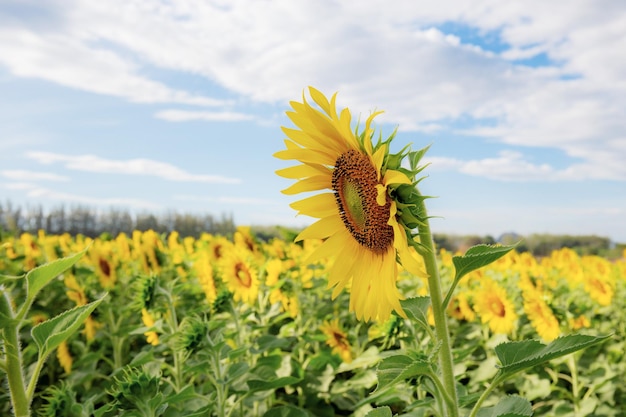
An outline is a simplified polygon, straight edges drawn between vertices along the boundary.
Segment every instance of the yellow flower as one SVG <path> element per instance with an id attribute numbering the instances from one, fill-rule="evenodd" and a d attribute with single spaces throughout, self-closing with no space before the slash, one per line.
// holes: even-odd
<path id="1" fill-rule="evenodd" d="M 117 272 L 116 274 L 117 262 L 112 251 L 111 242 L 105 242 L 98 240 L 96 240 L 93 247 L 90 251 L 91 259 L 94 266 L 96 274 L 102 287 L 106 289 L 110 289 L 113 288 L 117 280 Z"/>
<path id="2" fill-rule="evenodd" d="M 574 331 L 578 330 L 582 328 L 588 328 L 592 325 L 591 324 L 589 320 L 586 316 L 582 315 L 579 316 L 574 318 L 569 318 L 568 322 L 570 329 Z"/>
<path id="3" fill-rule="evenodd" d="M 610 283 L 604 280 L 594 276 L 586 276 L 585 279 L 585 283 L 584 285 L 585 289 L 589 294 L 592 299 L 602 306 L 608 306 L 611 304 L 614 293 L 614 289 Z"/>
<path id="4" fill-rule="evenodd" d="M 413 274 L 423 274 L 416 259 L 410 254 L 405 226 L 400 219 L 401 211 L 393 191 L 402 184 L 412 184 L 411 180 L 404 172 L 387 167 L 390 159 L 388 142 L 371 143 L 374 132 L 370 126 L 378 111 L 366 119 L 364 132 L 352 131 L 350 110 L 344 109 L 338 114 L 335 104 L 336 94 L 330 100 L 311 86 L 309 92 L 321 111 L 311 106 L 303 96 L 303 103 L 290 102 L 294 110 L 286 113 L 299 129 L 283 128 L 283 132 L 289 137 L 285 141 L 287 149 L 273 155 L 279 159 L 299 161 L 303 164 L 276 171 L 280 176 L 298 181 L 282 192 L 289 195 L 305 192 L 329 190 L 290 204 L 298 213 L 320 219 L 299 234 L 296 240 L 315 239 L 327 239 L 306 260 L 312 262 L 331 257 L 338 259 L 329 270 L 329 287 L 334 287 L 332 295 L 334 299 L 345 288 L 350 287 L 350 310 L 355 312 L 358 319 L 367 320 L 374 319 L 385 321 L 393 309 L 405 318 L 400 302 L 401 296 L 396 286 L 398 271 L 397 260 Z"/>
<path id="5" fill-rule="evenodd" d="M 352 361 L 352 357 L 351 348 L 346 334 L 340 327 L 338 319 L 330 321 L 326 321 L 320 328 L 327 338 L 325 343 L 332 348 L 332 352 L 340 356 L 344 362 L 349 363 Z"/>
<path id="6" fill-rule="evenodd" d="M 142 321 L 145 326 L 149 328 L 155 325 L 154 319 L 150 313 L 147 309 L 143 308 L 142 311 Z M 154 346 L 159 345 L 159 339 L 158 334 L 154 331 L 148 331 L 144 333 L 144 334 L 148 343 Z"/>
<path id="7" fill-rule="evenodd" d="M 256 300 L 259 288 L 259 281 L 257 272 L 250 262 L 251 253 L 239 247 L 232 247 L 220 260 L 220 270 L 222 279 L 232 293 L 235 301 L 243 301 L 249 304 L 253 304 Z"/>
<path id="8" fill-rule="evenodd" d="M 451 316 L 459 320 L 463 320 L 471 322 L 477 317 L 469 304 L 467 295 L 464 293 L 459 293 L 457 296 L 453 297 L 449 306 L 448 307 L 448 311 Z"/>
<path id="9" fill-rule="evenodd" d="M 66 341 L 63 341 L 57 348 L 57 357 L 66 374 L 70 374 L 73 363 L 73 359 L 70 352 Z"/>
<path id="10" fill-rule="evenodd" d="M 495 333 L 510 334 L 515 327 L 518 318 L 512 301 L 508 298 L 505 290 L 493 280 L 485 278 L 480 282 L 481 288 L 474 293 L 474 309 L 481 318 L 482 323 L 488 323 L 491 330 Z"/>
<path id="11" fill-rule="evenodd" d="M 278 282 L 279 277 L 282 271 L 282 260 L 274 258 L 270 260 L 266 263 L 266 280 L 265 282 L 268 287 L 274 287 Z"/>
<path id="12" fill-rule="evenodd" d="M 602 306 L 607 306 L 611 304 L 615 289 L 615 280 L 612 271 L 612 264 L 607 260 L 597 256 L 586 256 L 582 258 L 584 274 L 584 287 L 592 299 Z"/>
<path id="13" fill-rule="evenodd" d="M 549 342 L 557 338 L 561 333 L 558 321 L 554 315 L 552 310 L 544 300 L 540 292 L 533 291 L 527 291 L 524 295 L 524 310 L 530 322 L 533 327 L 544 341 Z"/>
<path id="14" fill-rule="evenodd" d="M 217 297 L 217 291 L 214 279 L 213 268 L 208 252 L 202 251 L 194 263 L 193 267 L 196 273 L 199 282 L 205 294 L 206 298 L 209 303 L 213 303 Z"/>

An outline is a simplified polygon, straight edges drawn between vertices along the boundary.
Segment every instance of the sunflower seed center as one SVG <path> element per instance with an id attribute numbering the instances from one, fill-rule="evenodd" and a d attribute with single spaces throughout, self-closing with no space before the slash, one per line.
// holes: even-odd
<path id="1" fill-rule="evenodd" d="M 341 218 L 346 227 L 358 243 L 375 253 L 381 254 L 387 251 L 389 247 L 393 245 L 393 228 L 387 224 L 390 214 L 391 199 L 386 195 L 385 205 L 379 205 L 377 201 L 378 191 L 376 186 L 380 184 L 377 171 L 368 156 L 355 150 L 349 150 L 340 155 L 336 161 L 332 177 L 332 185 Z"/>

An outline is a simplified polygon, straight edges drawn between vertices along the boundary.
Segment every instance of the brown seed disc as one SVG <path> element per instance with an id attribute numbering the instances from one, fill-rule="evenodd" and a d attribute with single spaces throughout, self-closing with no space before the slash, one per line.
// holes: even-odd
<path id="1" fill-rule="evenodd" d="M 386 195 L 386 202 L 382 206 L 377 203 L 378 191 L 376 187 L 379 183 L 376 169 L 372 164 L 368 156 L 355 150 L 349 150 L 340 155 L 336 161 L 332 177 L 332 185 L 342 221 L 357 242 L 371 251 L 380 254 L 386 252 L 393 243 L 393 228 L 387 224 L 390 214 L 390 198 Z"/>

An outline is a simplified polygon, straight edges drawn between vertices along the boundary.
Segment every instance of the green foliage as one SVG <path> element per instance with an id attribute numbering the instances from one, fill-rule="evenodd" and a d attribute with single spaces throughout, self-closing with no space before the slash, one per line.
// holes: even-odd
<path id="1" fill-rule="evenodd" d="M 512 396 L 508 396 L 501 399 L 496 406 L 482 409 L 478 414 L 478 417 L 529 417 L 533 415 L 532 406 L 526 399 L 514 395 Z"/>
<path id="2" fill-rule="evenodd" d="M 378 391 L 404 381 L 415 376 L 432 374 L 433 372 L 430 361 L 427 357 L 421 357 L 415 354 L 412 355 L 398 354 L 383 359 L 379 364 L 377 368 L 377 372 L 378 384 L 375 391 Z"/>
<path id="3" fill-rule="evenodd" d="M 103 297 L 88 304 L 75 307 L 37 325 L 31 331 L 32 336 L 38 348 L 40 357 L 45 357 L 49 354 L 64 341 L 68 339 L 83 323 L 88 317 L 104 299 L 104 295 Z"/>
<path id="4" fill-rule="evenodd" d="M 20 301 L 27 299 L 27 276 L 4 279 L 0 304 L 1 324 L 16 329 L 19 323 L 27 401 L 32 399 L 32 413 L 48 416 L 207 416 L 232 417 L 249 415 L 298 417 L 350 415 L 435 417 L 446 415 L 447 399 L 439 357 L 442 347 L 432 323 L 432 298 L 425 295 L 426 281 L 404 273 L 398 281 L 399 291 L 408 297 L 400 302 L 407 318 L 395 314 L 386 322 L 359 323 L 349 311 L 350 294 L 341 293 L 333 300 L 327 288 L 325 264 L 305 264 L 306 246 L 277 241 L 255 242 L 249 253 L 256 258 L 260 289 L 255 301 L 247 304 L 236 298 L 237 292 L 226 286 L 218 261 L 198 256 L 213 252 L 212 240 L 197 240 L 179 251 L 165 236 L 150 235 L 150 242 L 155 241 L 161 258 L 153 264 L 145 247 L 131 246 L 126 258 L 115 237 L 107 237 L 113 251 L 91 257 L 91 251 L 75 261 L 52 261 L 70 266 L 59 279 L 49 278 L 63 268 L 44 267 L 42 250 L 30 267 L 31 289 L 46 281 L 32 301 L 32 311 L 24 311 Z M 496 280 L 514 300 L 519 318 L 515 333 L 506 336 L 492 333 L 479 318 L 449 318 L 452 351 L 461 416 L 529 416 L 530 402 L 537 415 L 589 415 L 625 417 L 620 411 L 626 402 L 624 342 L 626 311 L 619 306 L 626 293 L 622 281 L 616 282 L 613 304 L 599 307 L 573 290 L 555 285 L 555 277 L 544 274 L 532 278 L 551 290 L 551 307 L 565 328 L 568 318 L 585 314 L 593 324 L 584 331 L 592 336 L 566 336 L 549 344 L 522 340 L 538 337 L 524 315 L 517 274 L 487 267 L 482 275 L 466 274 L 479 264 L 499 258 L 508 248 L 480 246 L 453 260 L 451 254 L 440 268 L 442 287 L 448 291 L 458 279 L 455 268 L 465 274 L 454 294 L 468 297 L 471 308 L 475 303 L 468 281 L 479 287 L 482 279 Z M 13 258 L 0 251 L 1 274 L 18 275 L 29 258 L 17 247 Z M 117 281 L 109 288 L 102 287 L 97 268 L 99 258 L 108 259 L 112 252 Z M 200 284 L 199 259 L 209 264 L 216 293 L 209 299 Z M 320 328 L 322 324 L 337 319 L 336 337 L 349 349 L 345 356 Z M 63 368 L 54 350 L 63 339 L 73 362 L 69 371 Z M 0 383 L 0 414 L 10 414 L 8 383 Z M 295 300 L 297 307 L 293 316 L 280 299 L 270 299 L 276 289 Z M 279 259 L 284 268 L 273 283 L 268 284 L 268 262 Z M 142 321 L 141 308 L 148 310 L 153 324 Z M 94 338 L 80 331 L 81 323 L 89 324 Z M 4 366 L 7 356 L 0 356 L 0 379 L 5 378 Z M 147 342 L 149 331 L 159 338 L 154 345 Z M 43 323 L 33 326 L 34 316 L 45 315 Z M 39 384 L 32 383 L 31 373 L 40 373 Z M 49 357 L 44 363 L 37 360 L 40 351 Z M 76 300 L 86 300 L 87 304 L 75 308 Z M 614 333 L 610 341 L 599 335 Z"/>
<path id="5" fill-rule="evenodd" d="M 603 342 L 611 336 L 592 336 L 576 334 L 561 337 L 546 345 L 534 340 L 528 340 L 516 342 L 507 342 L 496 346 L 495 351 L 500 361 L 499 368 L 503 374 L 508 375 L 527 369 L 545 362 L 574 352 L 594 345 Z"/>
<path id="6" fill-rule="evenodd" d="M 467 250 L 465 254 L 461 256 L 453 256 L 453 262 L 455 270 L 454 282 L 458 282 L 462 277 L 471 272 L 487 265 L 495 261 L 505 255 L 516 247 L 516 245 L 510 245 L 506 246 L 500 245 L 486 245 L 483 244 L 474 246 Z"/>
<path id="7" fill-rule="evenodd" d="M 34 299 L 41 289 L 47 285 L 52 280 L 60 274 L 74 265 L 77 261 L 83 257 L 87 249 L 86 249 L 76 254 L 65 258 L 56 260 L 33 269 L 26 274 L 27 287 L 27 301 L 30 303 Z"/>

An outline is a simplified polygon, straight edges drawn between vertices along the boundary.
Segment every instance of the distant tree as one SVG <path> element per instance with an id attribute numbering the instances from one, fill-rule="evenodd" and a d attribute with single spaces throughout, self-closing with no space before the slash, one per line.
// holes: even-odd
<path id="1" fill-rule="evenodd" d="M 135 225 L 135 229 L 142 231 L 153 230 L 160 233 L 164 231 L 159 229 L 161 229 L 159 222 L 156 216 L 152 214 L 148 213 L 141 213 L 137 215 Z"/>

